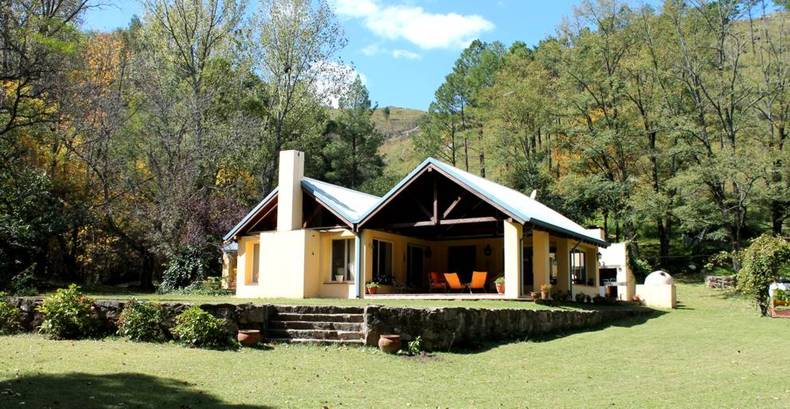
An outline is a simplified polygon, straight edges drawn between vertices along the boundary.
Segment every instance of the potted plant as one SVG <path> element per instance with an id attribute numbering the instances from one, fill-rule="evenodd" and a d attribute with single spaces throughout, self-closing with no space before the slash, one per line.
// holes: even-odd
<path id="1" fill-rule="evenodd" d="M 542 300 L 548 300 L 550 296 L 551 288 L 552 288 L 551 284 L 542 284 L 540 288 L 540 296 Z"/>
<path id="2" fill-rule="evenodd" d="M 377 293 L 377 291 L 380 286 L 377 282 L 368 282 L 366 285 L 366 289 L 368 293 L 372 295 Z"/>
<path id="3" fill-rule="evenodd" d="M 530 297 L 534 300 L 538 300 L 540 295 L 540 293 L 536 291 L 531 291 L 530 293 Z"/>
<path id="4" fill-rule="evenodd" d="M 238 332 L 237 339 L 241 345 L 247 347 L 251 347 L 257 345 L 261 340 L 261 334 L 260 330 L 248 329 L 239 329 Z"/>
<path id="5" fill-rule="evenodd" d="M 504 277 L 498 277 L 494 282 L 497 293 L 501 295 L 504 294 L 505 290 L 505 281 Z"/>
<path id="6" fill-rule="evenodd" d="M 335 274 L 334 278 L 336 282 L 340 282 L 344 281 L 344 275 L 342 274 Z"/>
<path id="7" fill-rule="evenodd" d="M 790 304 L 790 293 L 782 289 L 775 289 L 773 292 L 773 302 L 774 306 L 782 306 Z"/>

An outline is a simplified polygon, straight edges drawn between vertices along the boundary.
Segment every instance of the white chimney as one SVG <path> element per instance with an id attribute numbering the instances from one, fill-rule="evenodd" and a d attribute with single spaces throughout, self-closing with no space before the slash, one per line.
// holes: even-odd
<path id="1" fill-rule="evenodd" d="M 304 173 L 304 152 L 293 150 L 279 152 L 279 183 L 277 217 L 277 231 L 288 231 L 300 229 L 302 222 L 302 192 L 301 183 Z"/>

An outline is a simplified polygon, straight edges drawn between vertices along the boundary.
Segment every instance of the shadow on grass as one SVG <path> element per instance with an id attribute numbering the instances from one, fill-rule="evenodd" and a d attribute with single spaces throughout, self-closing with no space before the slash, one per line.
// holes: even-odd
<path id="1" fill-rule="evenodd" d="M 644 311 L 640 314 L 620 319 L 607 322 L 600 325 L 572 330 L 554 332 L 547 334 L 519 339 L 504 340 L 495 342 L 486 342 L 476 345 L 465 347 L 454 347 L 448 352 L 462 354 L 474 354 L 484 352 L 503 345 L 521 342 L 532 342 L 539 343 L 551 341 L 568 336 L 576 334 L 599 331 L 611 327 L 629 328 L 643 324 L 652 319 L 657 318 L 668 313 L 665 311 L 655 310 L 644 307 L 637 307 Z"/>
<path id="2" fill-rule="evenodd" d="M 162 408 L 191 409 L 203 408 L 238 409 L 265 409 L 271 406 L 259 405 L 233 405 L 222 402 L 219 398 L 195 389 L 188 382 L 134 373 L 122 373 L 102 375 L 79 373 L 66 373 L 64 374 L 46 374 L 28 375 L 6 381 L 0 382 L 0 407 L 57 408 L 101 409 L 118 408 Z"/>

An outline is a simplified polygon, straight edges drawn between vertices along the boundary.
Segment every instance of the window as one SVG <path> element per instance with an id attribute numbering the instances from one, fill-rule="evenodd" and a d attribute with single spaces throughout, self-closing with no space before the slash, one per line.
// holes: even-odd
<path id="1" fill-rule="evenodd" d="M 373 253 L 372 257 L 373 261 L 373 269 L 372 273 L 373 277 L 373 281 L 383 284 L 392 284 L 392 258 L 393 248 L 392 243 L 379 240 L 373 240 Z"/>
<path id="2" fill-rule="evenodd" d="M 587 273 L 586 268 L 586 255 L 583 251 L 576 250 L 571 253 L 571 269 L 572 279 L 574 284 L 585 285 L 591 285 L 594 283 L 588 281 Z"/>
<path id="3" fill-rule="evenodd" d="M 253 256 L 252 262 L 252 266 L 250 274 L 248 278 L 248 284 L 257 284 L 259 276 L 260 252 L 260 243 L 254 243 L 253 245 L 252 258 Z"/>
<path id="4" fill-rule="evenodd" d="M 353 281 L 354 279 L 355 258 L 354 249 L 354 240 L 350 239 L 344 239 L 340 240 L 333 240 L 332 243 L 331 270 L 331 281 L 336 281 L 340 282 L 345 281 Z"/>

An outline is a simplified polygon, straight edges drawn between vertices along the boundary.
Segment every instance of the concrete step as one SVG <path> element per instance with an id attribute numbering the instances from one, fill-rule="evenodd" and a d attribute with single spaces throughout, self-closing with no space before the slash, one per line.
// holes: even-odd
<path id="1" fill-rule="evenodd" d="M 274 339 L 301 339 L 326 340 L 337 340 L 341 341 L 352 340 L 363 340 L 363 333 L 359 331 L 319 330 L 309 329 L 269 329 L 265 331 L 265 335 L 269 340 Z"/>
<path id="2" fill-rule="evenodd" d="M 304 344 L 321 345 L 335 345 L 358 346 L 365 346 L 365 341 L 361 339 L 345 340 L 321 339 L 311 339 L 289 338 L 267 338 L 267 342 L 272 343 Z"/>
<path id="3" fill-rule="evenodd" d="M 325 330 L 359 331 L 360 333 L 363 329 L 363 324 L 360 322 L 336 322 L 314 321 L 293 321 L 271 320 L 268 323 L 268 329 L 302 329 Z"/>
<path id="4" fill-rule="evenodd" d="M 333 322 L 360 323 L 364 321 L 364 316 L 361 314 L 339 313 L 305 313 L 283 312 L 278 312 L 270 316 L 270 320 L 281 321 L 310 321 Z"/>
<path id="5" fill-rule="evenodd" d="M 290 313 L 313 314 L 364 314 L 364 307 L 348 306 L 333 306 L 311 305 L 273 305 L 272 308 L 278 313 Z"/>

